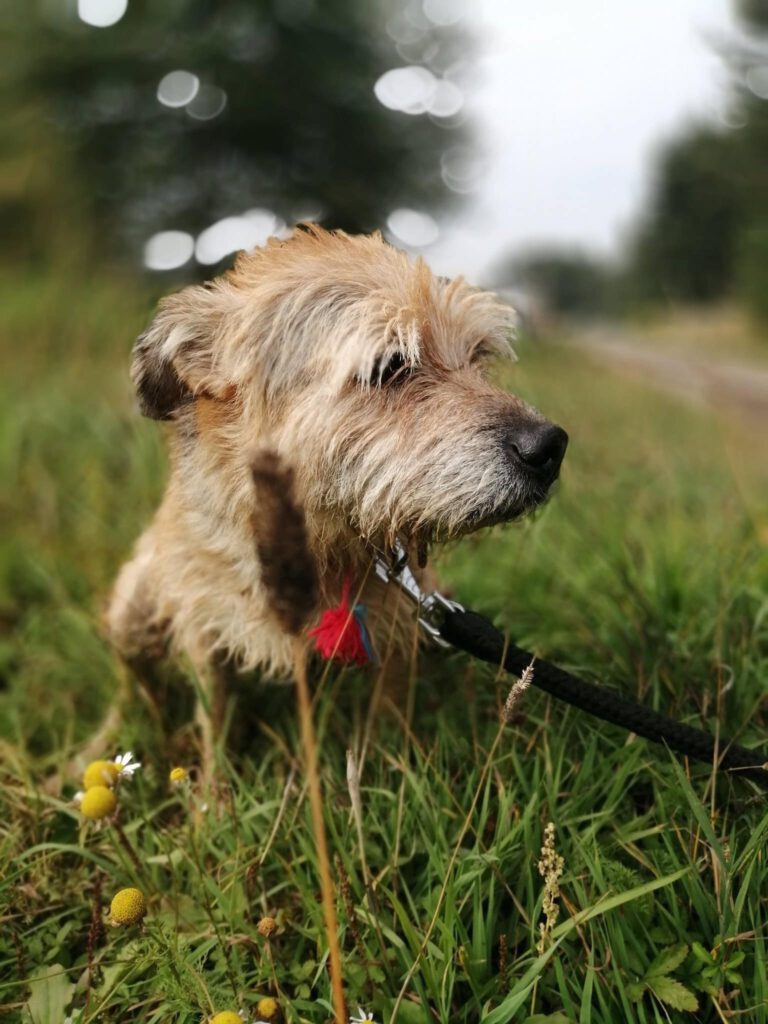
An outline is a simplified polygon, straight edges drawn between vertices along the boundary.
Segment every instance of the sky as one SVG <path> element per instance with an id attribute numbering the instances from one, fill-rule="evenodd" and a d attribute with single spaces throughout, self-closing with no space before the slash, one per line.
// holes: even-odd
<path id="1" fill-rule="evenodd" d="M 503 254 L 536 243 L 574 244 L 604 253 L 617 252 L 623 235 L 640 209 L 650 179 L 653 155 L 661 142 L 694 117 L 716 121 L 725 116 L 726 77 L 712 42 L 735 31 L 728 0 L 472 0 L 467 26 L 477 39 L 477 81 L 467 99 L 467 111 L 476 127 L 484 159 L 484 174 L 457 214 L 441 224 L 441 238 L 424 253 L 436 272 L 480 278 Z"/>
<path id="2" fill-rule="evenodd" d="M 457 22 L 475 44 L 470 57 L 435 77 L 427 68 L 416 66 L 399 49 L 406 66 L 391 69 L 372 86 L 379 101 L 404 116 L 465 116 L 474 135 L 469 164 L 459 145 L 443 156 L 441 173 L 457 187 L 466 188 L 468 166 L 482 169 L 471 194 L 437 225 L 425 211 L 391 210 L 384 230 L 395 243 L 424 253 L 437 272 L 486 282 L 502 256 L 538 246 L 578 247 L 604 255 L 618 253 L 649 192 L 656 152 L 690 120 L 723 121 L 727 110 L 727 74 L 716 51 L 716 43 L 737 33 L 731 10 L 734 0 L 412 0 L 403 17 L 439 24 Z M 146 242 L 145 264 L 160 271 L 179 267 L 195 255 L 199 263 L 212 264 L 236 249 L 261 243 L 280 227 L 275 214 L 259 209 L 222 218 L 196 240 L 183 231 L 161 231 Z M 188 71 L 176 69 L 158 85 L 158 100 L 169 106 L 187 105 L 191 117 L 200 80 Z M 125 15 L 129 0 L 77 0 L 78 17 L 89 24 L 108 29 Z M 164 95 L 169 78 L 184 77 L 185 96 Z M 394 17 L 386 27 L 399 47 L 406 40 Z M 226 95 L 221 93 L 213 117 L 224 111 Z"/>

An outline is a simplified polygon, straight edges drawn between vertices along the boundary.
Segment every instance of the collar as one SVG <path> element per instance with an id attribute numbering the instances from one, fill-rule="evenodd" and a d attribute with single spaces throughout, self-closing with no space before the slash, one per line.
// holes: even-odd
<path id="1" fill-rule="evenodd" d="M 446 597 L 438 591 L 423 591 L 408 565 L 408 552 L 398 537 L 391 549 L 387 552 L 374 549 L 373 567 L 377 578 L 387 585 L 394 585 L 399 589 L 417 606 L 419 623 L 427 636 L 440 647 L 447 648 L 451 646 L 441 635 L 441 627 L 446 612 L 465 611 L 460 604 Z"/>

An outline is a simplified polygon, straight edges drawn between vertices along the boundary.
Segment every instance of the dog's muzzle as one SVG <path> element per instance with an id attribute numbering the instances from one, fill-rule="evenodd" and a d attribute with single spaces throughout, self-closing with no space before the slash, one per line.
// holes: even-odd
<path id="1" fill-rule="evenodd" d="M 517 424 L 508 430 L 505 436 L 505 449 L 514 463 L 544 486 L 549 486 L 558 476 L 568 443 L 568 435 L 563 429 L 546 421 Z"/>

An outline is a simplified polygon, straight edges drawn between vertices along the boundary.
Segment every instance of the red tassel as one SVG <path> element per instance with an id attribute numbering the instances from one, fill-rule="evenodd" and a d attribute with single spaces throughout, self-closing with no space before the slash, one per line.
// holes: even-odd
<path id="1" fill-rule="evenodd" d="M 366 642 L 365 626 L 362 621 L 363 610 L 361 606 L 350 607 L 349 600 L 351 581 L 348 576 L 343 583 L 340 602 L 335 608 L 327 609 L 323 612 L 319 625 L 308 632 L 308 636 L 315 638 L 315 647 L 322 657 L 335 660 L 347 664 L 365 665 L 370 659 L 370 652 Z"/>

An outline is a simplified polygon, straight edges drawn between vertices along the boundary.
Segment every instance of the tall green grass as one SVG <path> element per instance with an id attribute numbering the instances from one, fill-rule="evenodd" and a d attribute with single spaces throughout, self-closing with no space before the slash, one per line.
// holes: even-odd
<path id="1" fill-rule="evenodd" d="M 80 781 L 66 766 L 108 708 L 120 671 L 101 636 L 98 614 L 110 580 L 160 495 L 166 466 L 160 428 L 134 414 L 126 374 L 129 345 L 149 314 L 149 301 L 124 282 L 40 280 L 7 282 L 0 308 L 9 366 L 0 387 L 0 463 L 7 486 L 0 564 L 1 891 L 0 1012 L 10 1020 L 193 1022 L 230 1007 L 255 1016 L 259 997 L 275 995 L 286 1021 L 329 1021 L 331 1012 L 319 883 L 292 689 L 245 677 L 232 695 L 230 738 L 221 736 L 216 796 L 169 788 L 166 775 L 174 763 L 195 765 L 190 692 L 180 666 L 163 674 L 164 718 L 137 699 L 119 738 L 145 762 L 141 774 L 121 791 L 121 822 L 139 868 L 114 828 L 84 829 L 71 799 Z M 387 713 L 371 715 L 372 680 L 363 672 L 334 672 L 317 693 L 316 717 L 349 1004 L 401 1022 L 600 1024 L 673 1021 L 766 1020 L 765 909 L 767 812 L 762 796 L 745 780 L 722 779 L 528 690 L 513 723 L 500 729 L 499 712 L 511 682 L 457 654 L 430 653 Z M 506 382 L 570 430 L 571 442 L 560 489 L 547 508 L 527 524 L 467 539 L 443 554 L 438 567 L 457 597 L 492 616 L 521 644 L 672 714 L 759 745 L 764 739 L 768 641 L 765 473 L 756 436 L 613 375 L 565 349 L 524 345 L 520 365 L 502 371 Z M 537 866 L 545 824 L 552 820 L 564 862 L 558 923 L 542 953 L 537 950 L 544 887 Z M 145 929 L 99 929 L 111 895 L 125 884 L 141 887 L 151 904 Z M 346 778 L 346 749 L 354 750 L 361 770 L 362 849 L 355 828 Z M 255 926 L 266 913 L 277 918 L 278 932 L 266 941 Z"/>

